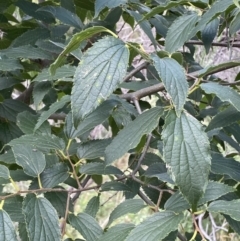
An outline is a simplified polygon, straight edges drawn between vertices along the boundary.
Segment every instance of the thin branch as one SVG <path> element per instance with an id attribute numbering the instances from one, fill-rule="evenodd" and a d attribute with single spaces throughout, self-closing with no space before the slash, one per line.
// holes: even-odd
<path id="1" fill-rule="evenodd" d="M 149 199 L 148 198 L 145 194 L 144 196 L 144 193 L 139 190 L 138 192 L 138 196 L 147 204 L 150 206 L 154 207 L 156 205 Z"/>
<path id="2" fill-rule="evenodd" d="M 82 183 L 81 185 L 83 189 L 84 189 L 88 182 L 91 178 L 91 177 L 89 174 Z M 77 199 L 78 199 L 81 194 L 82 191 L 80 191 L 76 193 L 72 199 L 73 204 Z"/>
<path id="3" fill-rule="evenodd" d="M 67 219 L 69 211 L 70 196 L 70 193 L 68 193 L 67 201 L 66 206 L 64 219 L 62 225 L 62 238 L 64 236 L 65 232 Z"/>
<path id="4" fill-rule="evenodd" d="M 214 46 L 225 47 L 229 47 L 229 43 L 218 42 L 214 42 L 210 45 Z M 186 44 L 200 45 L 204 45 L 204 43 L 200 41 L 191 40 L 185 43 Z M 234 42 L 230 45 L 233 47 L 240 47 L 240 43 L 236 42 L 238 43 L 234 43 Z"/>
<path id="5" fill-rule="evenodd" d="M 123 80 L 123 82 L 128 82 L 130 78 L 131 78 L 137 73 L 143 69 L 144 69 L 150 64 L 147 62 L 145 62 L 141 64 L 135 68 L 130 72 L 129 73 Z"/>

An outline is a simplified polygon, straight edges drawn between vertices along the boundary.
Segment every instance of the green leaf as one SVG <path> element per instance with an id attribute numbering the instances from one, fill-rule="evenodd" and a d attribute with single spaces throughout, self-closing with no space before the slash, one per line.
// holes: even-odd
<path id="1" fill-rule="evenodd" d="M 161 240 L 165 238 L 169 233 L 177 229 L 179 224 L 183 218 L 182 214 L 179 215 L 174 213 L 170 211 L 163 211 L 153 215 L 145 220 L 140 224 L 135 227 L 130 233 L 126 240 L 127 241 L 137 240 L 140 241 L 147 241 L 145 240 L 152 241 Z"/>
<path id="2" fill-rule="evenodd" d="M 232 5 L 233 5 L 233 3 L 232 1 L 220 0 L 215 2 L 214 2 L 211 7 L 206 13 L 201 16 L 201 20 L 200 20 L 195 28 L 194 32 L 197 33 L 197 32 L 203 30 L 206 25 L 209 22 L 214 18 L 226 11 L 226 9 Z"/>
<path id="3" fill-rule="evenodd" d="M 226 158 L 221 155 L 223 154 L 217 153 L 212 153 L 212 159 L 211 172 L 215 173 L 216 174 L 220 174 L 224 175 L 225 174 L 229 176 L 238 182 L 240 182 L 240 162 L 236 161 L 232 158 Z"/>
<path id="4" fill-rule="evenodd" d="M 0 70 L 3 71 L 11 71 L 23 69 L 23 67 L 18 60 L 10 59 L 0 59 Z"/>
<path id="5" fill-rule="evenodd" d="M 110 139 L 103 139 L 99 140 L 92 140 L 84 143 L 80 143 L 80 145 L 77 151 L 77 156 L 78 154 L 79 159 L 94 159 L 100 157 L 104 157 L 105 155 L 105 151 L 106 147 L 110 144 L 112 140 Z"/>
<path id="6" fill-rule="evenodd" d="M 68 44 L 62 52 L 55 61 L 50 67 L 50 72 L 53 76 L 55 73 L 57 68 L 61 66 L 64 61 L 66 57 L 65 56 L 69 53 L 77 49 L 84 40 L 88 39 L 94 35 L 103 32 L 107 32 L 115 36 L 115 34 L 106 28 L 102 26 L 93 26 L 95 27 L 91 27 L 84 30 L 79 33 L 76 33 L 72 38 Z"/>
<path id="7" fill-rule="evenodd" d="M 63 96 L 59 101 L 52 104 L 47 111 L 42 112 L 34 129 L 34 132 L 40 128 L 43 123 L 47 120 L 48 120 L 48 118 L 58 110 L 62 108 L 69 102 L 70 102 L 70 97 L 67 95 Z"/>
<path id="8" fill-rule="evenodd" d="M 1 56 L 5 55 L 9 58 L 11 59 L 22 58 L 41 59 L 47 59 L 51 60 L 52 58 L 51 54 L 48 53 L 38 48 L 36 48 L 30 45 L 25 45 L 23 46 L 15 47 L 11 47 L 7 49 L 1 50 Z"/>
<path id="9" fill-rule="evenodd" d="M 86 53 L 83 57 L 81 62 L 76 71 L 74 78 L 74 85 L 72 91 L 71 100 L 71 104 L 74 122 L 75 126 L 78 125 L 80 120 L 84 119 L 84 117 L 90 113 L 106 99 L 118 86 L 122 82 L 127 70 L 128 61 L 129 57 L 129 51 L 124 42 L 119 39 L 112 37 L 107 37 L 100 40 L 90 49 Z"/>
<path id="10" fill-rule="evenodd" d="M 240 204 L 240 200 L 236 200 L 228 201 L 218 200 L 220 201 L 215 201 L 211 203 L 208 207 L 208 211 L 210 212 L 221 213 L 228 215 L 232 218 L 237 221 L 240 221 L 240 210 L 239 208 Z"/>
<path id="11" fill-rule="evenodd" d="M 47 241 L 59 241 L 61 238 L 58 216 L 56 211 L 48 200 L 42 197 L 38 197 L 34 194 L 28 194 L 24 200 L 23 205 L 23 212 L 25 217 L 25 221 L 27 225 L 27 229 L 30 240 Z"/>
<path id="12" fill-rule="evenodd" d="M 226 220 L 230 226 L 234 231 L 240 235 L 240 222 L 233 219 L 228 215 L 224 215 L 224 216 L 226 219 Z"/>
<path id="13" fill-rule="evenodd" d="M 19 237 L 22 239 L 20 240 L 29 241 L 29 239 L 27 231 L 25 222 L 22 222 L 18 224 L 18 227 Z"/>
<path id="14" fill-rule="evenodd" d="M 84 238 L 88 241 L 96 241 L 102 234 L 102 229 L 94 218 L 88 214 L 84 213 L 80 213 L 76 216 L 72 214 L 70 214 L 68 218 L 71 226 L 72 226 L 77 230 L 78 230 L 83 237 Z"/>
<path id="15" fill-rule="evenodd" d="M 129 199 L 131 200 L 126 200 L 118 205 L 112 212 L 110 215 L 109 220 L 107 226 L 110 226 L 114 220 L 118 219 L 118 218 L 127 214 L 130 213 L 136 214 L 137 213 L 142 209 L 146 207 L 146 206 L 142 200 L 138 199 Z"/>
<path id="16" fill-rule="evenodd" d="M 22 212 L 22 207 L 23 197 L 19 196 L 14 196 L 16 197 L 7 198 L 4 202 L 4 209 L 9 215 L 12 221 L 17 222 L 24 222 L 24 216 Z"/>
<path id="17" fill-rule="evenodd" d="M 170 111 L 165 121 L 164 130 L 162 134 L 164 145 L 164 159 L 171 168 L 173 179 L 186 199 L 187 199 L 195 210 L 197 203 L 204 193 L 207 186 L 208 175 L 210 167 L 210 162 L 211 158 L 209 152 L 210 148 L 208 138 L 202 128 L 201 124 L 192 116 L 184 112 L 181 114 L 180 118 L 177 117 L 174 111 Z"/>
<path id="18" fill-rule="evenodd" d="M 44 169 L 46 165 L 46 162 L 45 157 L 43 153 L 37 150 L 32 148 L 33 147 L 27 144 L 22 144 L 24 145 L 14 145 L 12 149 L 13 149 L 13 152 L 16 159 L 16 163 L 21 166 L 23 167 L 24 172 L 28 175 L 35 177 L 37 177 Z"/>
<path id="19" fill-rule="evenodd" d="M 106 183 L 102 184 L 101 189 L 102 193 L 104 191 L 131 191 L 131 189 L 125 184 L 121 182 L 113 181 L 109 181 L 111 182 L 104 182 Z"/>
<path id="20" fill-rule="evenodd" d="M 154 129 L 155 129 L 158 123 L 158 121 L 160 117 L 163 113 L 163 109 L 158 107 L 155 107 L 145 112 L 138 116 L 135 120 L 130 123 L 118 133 L 118 134 L 113 140 L 109 146 L 107 147 L 105 152 L 106 154 L 106 161 L 105 159 L 106 165 L 108 165 L 112 163 L 112 162 L 121 157 L 129 150 L 136 147 L 140 141 L 143 135 L 148 134 Z"/>
<path id="21" fill-rule="evenodd" d="M 61 217 L 65 217 L 65 212 L 67 203 L 68 193 L 66 192 L 57 192 L 51 191 L 53 192 L 48 192 L 44 194 L 45 198 L 48 199 L 48 200 L 56 210 L 59 216 Z M 73 212 L 73 204 L 70 198 L 69 203 L 69 211 L 72 212 Z"/>
<path id="22" fill-rule="evenodd" d="M 156 177 L 160 180 L 164 182 L 166 182 L 170 183 L 174 185 L 174 184 L 173 180 L 172 180 L 167 172 L 167 168 L 166 168 L 165 164 L 161 163 L 155 163 L 149 166 L 149 167 L 144 174 L 144 176 L 151 177 Z"/>
<path id="23" fill-rule="evenodd" d="M 100 200 L 99 196 L 95 196 L 91 198 L 86 207 L 84 211 L 86 213 L 90 215 L 94 218 L 95 218 L 100 206 Z"/>
<path id="24" fill-rule="evenodd" d="M 240 119 L 240 115 L 239 111 L 234 108 L 233 106 L 229 106 L 228 108 L 218 113 L 217 114 L 210 122 L 206 129 L 207 132 L 211 130 L 219 128 L 228 126 L 235 122 L 239 121 Z"/>
<path id="25" fill-rule="evenodd" d="M 111 240 L 118 241 L 124 241 L 130 232 L 135 226 L 134 224 L 128 223 L 125 224 L 121 223 L 123 224 L 118 224 L 108 229 L 97 241 L 113 241 Z"/>
<path id="26" fill-rule="evenodd" d="M 20 137 L 9 142 L 8 145 L 13 146 L 17 145 L 26 144 L 31 145 L 37 149 L 51 149 L 62 150 L 65 148 L 65 144 L 63 140 L 53 135 L 47 135 L 41 134 L 43 135 L 39 135 L 27 134 L 29 135 L 24 135 Z"/>
<path id="27" fill-rule="evenodd" d="M 36 115 L 34 115 L 27 111 L 26 111 L 19 113 L 17 116 L 17 124 L 20 129 L 26 134 L 32 134 L 34 133 L 34 129 L 38 119 L 38 116 Z M 51 132 L 50 126 L 48 122 L 46 120 L 41 126 L 35 133 L 38 134 L 50 134 Z"/>
<path id="28" fill-rule="evenodd" d="M 23 134 L 19 128 L 17 127 L 15 123 L 11 122 L 6 122 L 4 123 L 0 123 L 0 142 L 2 142 L 2 144 L 5 144 L 12 140 L 12 139 L 17 138 Z"/>
<path id="29" fill-rule="evenodd" d="M 216 83 L 205 83 L 200 85 L 203 90 L 208 94 L 216 94 L 222 101 L 226 101 L 233 105 L 239 112 L 240 110 L 240 96 L 238 92 L 237 92 L 233 89 L 227 86 L 223 86 Z"/>
<path id="30" fill-rule="evenodd" d="M 17 241 L 17 237 L 16 235 L 14 226 L 8 214 L 4 210 L 0 209 L 0 224 L 1 222 L 0 229 L 0 233 L 1 233 L 0 237 L 0 241 Z"/>
<path id="31" fill-rule="evenodd" d="M 106 7 L 110 9 L 117 7 L 121 5 L 123 5 L 127 4 L 128 1 L 126 0 L 117 0 L 119 1 L 111 0 L 96 0 L 95 5 L 95 13 L 94 18 L 96 18 L 102 10 Z"/>
<path id="32" fill-rule="evenodd" d="M 80 172 L 85 174 L 92 175 L 108 175 L 112 174 L 117 175 L 122 175 L 123 173 L 122 171 L 117 168 L 113 166 L 105 166 L 105 164 L 104 163 L 96 162 L 92 162 L 94 163 L 89 163 L 85 164 L 80 167 Z"/>
<path id="33" fill-rule="evenodd" d="M 14 155 L 11 149 L 8 150 L 4 152 L 6 153 L 0 155 L 0 162 L 4 162 L 6 164 L 11 164 L 16 163 Z"/>
<path id="34" fill-rule="evenodd" d="M 8 180 L 9 178 L 10 180 L 10 175 L 9 171 L 7 167 L 3 165 L 0 165 L 0 178 L 3 178 Z"/>
<path id="35" fill-rule="evenodd" d="M 180 116 L 181 112 L 183 109 L 184 104 L 185 104 L 188 91 L 188 84 L 182 66 L 180 66 L 176 60 L 170 58 L 166 58 L 160 59 L 156 54 L 152 54 L 151 57 L 154 63 L 154 66 L 158 72 L 159 75 L 167 91 L 171 97 L 174 105 L 176 109 L 177 116 Z"/>
<path id="36" fill-rule="evenodd" d="M 45 95 L 49 92 L 52 87 L 52 83 L 49 81 L 44 81 L 40 82 L 34 83 L 33 91 L 32 95 L 33 95 L 34 104 L 36 108 L 37 110 L 39 106 L 39 105 L 43 99 Z"/>
<path id="37" fill-rule="evenodd" d="M 234 16 L 234 17 L 230 24 L 229 28 L 229 32 L 231 36 L 232 35 L 236 33 L 240 28 L 240 20 L 239 22 L 240 16 L 240 12 L 239 12 L 235 15 Z"/>
<path id="38" fill-rule="evenodd" d="M 177 51 L 179 48 L 183 46 L 185 42 L 192 38 L 195 34 L 196 33 L 192 31 L 199 18 L 197 14 L 193 13 L 194 14 L 187 14 L 179 17 L 173 22 L 168 31 L 167 34 L 165 41 L 165 50 L 169 52 L 169 53 L 173 53 Z"/>
<path id="39" fill-rule="evenodd" d="M 5 77 L 0 77 L 0 90 L 2 90 L 7 89 L 15 85 L 20 83 L 21 81 L 16 78 L 12 77 L 7 77 L 7 76 Z M 11 70 L 15 70 L 13 69 L 11 68 Z M 1 64 L 0 65 L 2 68 Z M 1 63 L 1 59 L 0 61 Z"/>
<path id="40" fill-rule="evenodd" d="M 56 18 L 60 20 L 62 22 L 66 24 L 74 27 L 78 29 L 79 30 L 81 30 L 84 26 L 82 22 L 78 16 L 77 15 L 62 7 L 49 6 L 45 6 L 38 9 L 38 13 L 40 11 L 47 12 L 51 14 Z"/>
<path id="41" fill-rule="evenodd" d="M 74 13 L 76 12 L 76 7 L 74 1 L 75 0 L 61 0 L 61 6 L 66 9 Z"/>
<path id="42" fill-rule="evenodd" d="M 217 19 L 214 19 L 206 25 L 204 29 L 203 29 L 201 34 L 202 36 L 202 40 L 204 44 L 205 49 L 207 54 L 209 53 L 209 50 L 216 35 L 218 30 L 219 23 L 219 19 L 215 18 Z"/>

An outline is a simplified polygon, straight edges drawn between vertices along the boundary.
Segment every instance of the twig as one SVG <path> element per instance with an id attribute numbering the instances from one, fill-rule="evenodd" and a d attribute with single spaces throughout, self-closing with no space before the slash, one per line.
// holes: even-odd
<path id="1" fill-rule="evenodd" d="M 62 225 L 62 238 L 64 236 L 65 232 L 67 219 L 69 210 L 70 197 L 70 193 L 68 193 L 67 201 L 66 206 L 64 219 Z"/>
<path id="2" fill-rule="evenodd" d="M 89 174 L 82 183 L 81 185 L 83 189 L 84 189 L 88 182 L 91 178 L 91 177 Z M 81 193 L 81 191 L 77 192 L 79 193 L 76 193 L 72 199 L 73 204 L 79 197 Z"/>
<path id="3" fill-rule="evenodd" d="M 123 80 L 123 82 L 126 82 L 137 73 L 143 69 L 144 69 L 150 64 L 147 62 L 145 62 L 141 64 L 135 68 L 130 72 L 128 74 Z"/>
<path id="4" fill-rule="evenodd" d="M 155 211 L 157 212 L 159 208 L 162 198 L 163 194 L 162 190 L 159 194 L 158 201 L 157 200 L 156 210 Z"/>
<path id="5" fill-rule="evenodd" d="M 150 199 L 149 200 L 145 194 L 144 196 L 144 193 L 139 190 L 138 192 L 138 196 L 147 204 L 150 206 L 154 207 L 155 205 Z"/>
<path id="6" fill-rule="evenodd" d="M 203 240 L 205 240 L 206 237 L 208 240 L 211 240 L 210 236 L 206 233 L 202 225 L 202 220 L 204 216 L 204 212 L 202 215 L 201 213 L 198 217 L 198 220 L 199 226 L 197 225 L 194 214 L 193 216 L 193 220 L 195 227 L 200 234 Z"/>

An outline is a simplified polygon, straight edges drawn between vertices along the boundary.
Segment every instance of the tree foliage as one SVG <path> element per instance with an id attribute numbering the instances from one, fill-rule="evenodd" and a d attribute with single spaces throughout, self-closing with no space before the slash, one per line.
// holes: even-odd
<path id="1" fill-rule="evenodd" d="M 0 240 L 9 241 L 17 240 L 34 241 L 84 240 L 89 241 L 114 240 L 121 241 L 169 240 L 212 239 L 218 230 L 240 234 L 240 190 L 238 185 L 240 180 L 240 126 L 240 103 L 239 86 L 240 72 L 226 81 L 220 78 L 219 72 L 240 66 L 240 59 L 231 59 L 214 66 L 200 65 L 196 50 L 201 44 L 208 55 L 219 46 L 232 50 L 240 45 L 235 40 L 240 29 L 240 4 L 238 0 L 88 0 L 54 0 L 50 1 L 14 0 L 0 1 L 0 175 L 1 205 Z M 109 215 L 109 223 L 99 223 L 96 215 L 102 207 L 101 197 L 107 192 L 122 193 L 124 201 L 116 206 Z M 150 40 L 152 51 L 145 50 L 141 43 L 123 40 L 121 32 L 124 25 L 129 25 L 134 33 L 138 25 Z M 138 217 L 140 209 L 150 208 L 149 216 L 140 223 L 114 223 L 119 218 L 130 213 Z M 79 213 L 74 206 L 81 196 L 95 189 L 95 196 L 89 199 L 84 211 Z M 227 219 L 229 229 L 217 226 L 214 220 L 216 216 Z M 178 227 L 185 222 L 190 222 L 194 227 L 189 234 Z M 209 233 L 201 226 L 204 217 L 212 225 Z M 95 132 L 101 126 L 105 136 Z M 71 229 L 77 230 L 80 234 L 73 237 Z M 118 164 L 121 157 L 125 162 L 125 166 Z M 227 41 L 219 41 L 222 35 Z"/>

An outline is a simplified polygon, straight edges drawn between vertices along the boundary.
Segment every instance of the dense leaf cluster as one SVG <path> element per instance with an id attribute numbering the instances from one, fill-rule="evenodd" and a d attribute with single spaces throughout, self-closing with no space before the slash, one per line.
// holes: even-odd
<path id="1" fill-rule="evenodd" d="M 75 229 L 80 233 L 78 237 L 88 241 L 117 241 L 198 240 L 216 240 L 217 231 L 240 234 L 240 157 L 240 115 L 239 74 L 224 81 L 214 74 L 240 65 L 240 59 L 223 62 L 216 66 L 200 66 L 195 52 L 199 45 L 203 45 L 207 55 L 215 45 L 233 49 L 240 46 L 235 40 L 240 29 L 240 4 L 238 0 L 92 0 L 55 0 L 49 1 L 5 0 L 0 2 L 0 178 L 0 241 L 42 241 L 77 240 L 70 230 Z M 98 222 L 96 216 L 101 207 L 101 197 L 107 192 L 121 192 L 125 200 L 110 213 L 108 222 L 104 224 Z M 134 30 L 137 24 L 150 40 L 154 50 L 149 54 L 139 42 L 122 41 L 121 36 L 121 25 L 129 25 Z M 113 223 L 120 217 L 129 213 L 136 214 L 145 207 L 150 207 L 149 216 L 137 225 L 130 223 Z M 75 205 L 80 196 L 91 190 L 95 190 L 95 196 L 89 200 L 84 212 L 77 213 Z M 179 229 L 179 225 L 186 222 L 193 223 L 192 231 Z M 105 135 L 95 134 L 98 126 L 104 127 Z M 218 216 L 222 223 L 224 218 L 229 223 L 224 226 L 213 218 Z M 207 220 L 211 228 L 207 231 L 203 226 L 203 219 Z M 121 157 L 125 163 L 124 167 L 117 162 Z M 219 42 L 220 36 L 225 36 L 226 41 Z"/>

